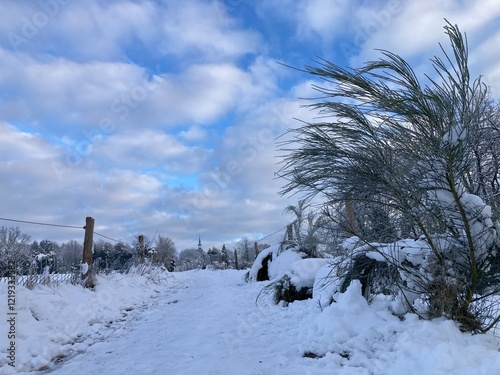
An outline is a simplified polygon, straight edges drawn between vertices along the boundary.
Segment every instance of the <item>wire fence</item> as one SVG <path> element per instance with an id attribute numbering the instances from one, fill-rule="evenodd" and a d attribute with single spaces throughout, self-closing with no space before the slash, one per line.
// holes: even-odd
<path id="1" fill-rule="evenodd" d="M 0 283 L 8 282 L 14 276 L 16 284 L 31 288 L 38 284 L 54 286 L 66 283 L 77 284 L 82 283 L 82 273 L 81 269 L 83 250 L 81 245 L 70 251 L 59 248 L 55 251 L 45 251 L 41 253 L 30 248 L 29 243 L 24 243 L 14 251 L 7 245 L 0 243 Z M 132 266 L 137 264 L 140 260 L 132 243 L 116 239 L 112 237 L 92 230 L 93 235 L 125 246 L 117 251 L 110 248 L 95 250 L 104 254 L 93 254 L 92 273 L 106 273 L 110 271 L 125 272 Z M 228 258 L 225 262 L 225 268 L 242 268 L 249 267 L 257 254 L 265 247 L 282 241 L 286 233 L 287 225 L 269 234 L 261 236 L 258 240 L 249 241 L 247 259 L 240 255 L 240 259 L 236 260 L 236 250 L 228 250 Z M 221 254 L 208 254 L 204 256 L 202 264 L 198 265 L 179 263 L 174 270 L 181 271 L 196 268 L 203 268 L 224 263 L 220 258 Z M 70 230 L 87 228 L 83 225 L 74 225 L 60 224 L 0 217 L 0 221 L 5 221 L 11 223 L 66 228 Z M 8 265 L 15 264 L 14 268 Z"/>
<path id="2" fill-rule="evenodd" d="M 17 223 L 26 224 L 45 226 L 64 228 L 75 229 L 85 229 L 85 226 L 68 225 L 62 224 L 47 223 L 31 221 L 23 220 L 8 218 L 0 217 L 0 221 L 4 221 Z M 127 244 L 131 244 L 125 241 L 119 240 L 113 238 L 99 233 L 95 231 L 93 231 L 94 236 L 95 235 L 118 243 L 119 242 Z"/>
<path id="3" fill-rule="evenodd" d="M 38 284 L 50 286 L 57 286 L 61 284 L 71 284 L 75 285 L 80 283 L 81 278 L 79 272 L 72 272 L 74 273 L 58 274 L 42 274 L 20 275 L 14 275 L 16 285 L 26 287 L 30 289 Z M 8 277 L 4 277 L 0 278 L 0 283 L 5 283 L 9 282 L 12 278 L 12 276 Z"/>
<path id="4" fill-rule="evenodd" d="M 30 245 L 30 237 L 20 231 L 19 227 L 12 227 L 8 228 L 1 226 L 0 231 L 0 283 L 10 282 L 14 279 L 16 284 L 31 288 L 38 284 L 54 286 L 66 283 L 77 284 L 82 283 L 82 275 L 81 268 L 83 247 L 77 241 L 73 241 L 72 248 L 63 248 L 50 240 L 42 241 L 33 249 L 34 242 Z M 0 217 L 0 221 L 4 221 L 12 223 L 72 229 L 87 230 L 85 226 L 49 223 L 43 222 Z M 131 244 L 97 232 L 92 231 L 93 235 L 98 236 L 125 246 L 131 246 Z M 101 264 L 94 262 L 92 268 L 92 273 L 106 273 Z M 50 246 L 41 248 L 42 242 Z"/>

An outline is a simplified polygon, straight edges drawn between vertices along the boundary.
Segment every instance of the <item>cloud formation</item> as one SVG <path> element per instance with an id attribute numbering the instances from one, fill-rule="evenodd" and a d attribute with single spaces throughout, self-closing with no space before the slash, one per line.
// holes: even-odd
<path id="1" fill-rule="evenodd" d="M 448 45 L 442 30 L 445 17 L 466 31 L 471 45 L 471 63 L 475 73 L 483 74 L 496 93 L 500 82 L 500 68 L 493 47 L 500 38 L 498 23 L 500 7 L 495 1 L 466 3 L 452 0 L 409 2 L 394 0 L 382 4 L 364 1 L 276 0 L 258 2 L 197 0 L 186 2 L 134 1 L 88 1 L 46 0 L 27 2 L 4 0 L 0 17 L 0 189 L 4 198 L 0 203 L 0 217 L 83 226 L 86 215 L 96 217 L 96 232 L 129 242 L 138 234 L 171 236 L 180 250 L 195 246 L 200 233 L 206 247 L 226 244 L 244 236 L 256 239 L 285 226 L 289 218 L 282 215 L 283 209 L 299 197 L 280 197 L 278 193 L 284 182 L 275 177 L 280 162 L 277 137 L 299 124 L 296 119 L 311 121 L 318 115 L 301 106 L 318 95 L 311 88 L 312 78 L 277 62 L 300 68 L 320 56 L 342 65 L 356 66 L 377 57 L 376 47 L 391 50 L 410 60 L 419 72 L 428 72 L 428 58 L 438 52 L 438 42 Z M 19 226 L 34 239 L 82 240 L 84 231 L 25 225 Z"/>

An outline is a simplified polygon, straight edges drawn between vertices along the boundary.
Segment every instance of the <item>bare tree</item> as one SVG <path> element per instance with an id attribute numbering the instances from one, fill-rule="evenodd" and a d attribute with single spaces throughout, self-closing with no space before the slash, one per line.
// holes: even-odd
<path id="1" fill-rule="evenodd" d="M 207 257 L 203 250 L 197 249 L 184 249 L 179 254 L 179 262 L 180 264 L 179 269 L 183 271 L 189 270 L 193 269 L 206 268 L 207 264 Z"/>
<path id="2" fill-rule="evenodd" d="M 75 268 L 80 266 L 83 249 L 83 245 L 79 243 L 75 240 L 71 240 L 66 243 L 63 243 L 60 248 L 60 261 L 65 271 L 69 271 Z"/>
<path id="3" fill-rule="evenodd" d="M 21 273 L 25 273 L 30 266 L 31 258 L 29 242 L 30 240 L 30 236 L 21 232 L 20 227 L 8 227 L 2 226 L 0 229 L 0 266 L 1 276 L 7 276 L 8 263 L 13 261 L 17 272 Z"/>
<path id="4" fill-rule="evenodd" d="M 157 255 L 157 260 L 161 265 L 162 263 L 165 267 L 169 267 L 172 262 L 177 260 L 177 252 L 174 241 L 170 237 L 166 237 L 159 235 L 156 241 L 155 248 Z"/>
<path id="5" fill-rule="evenodd" d="M 251 242 L 247 237 L 243 237 L 242 239 L 238 241 L 235 245 L 235 249 L 238 253 L 239 267 L 242 269 L 251 266 L 255 257 L 255 254 Z"/>

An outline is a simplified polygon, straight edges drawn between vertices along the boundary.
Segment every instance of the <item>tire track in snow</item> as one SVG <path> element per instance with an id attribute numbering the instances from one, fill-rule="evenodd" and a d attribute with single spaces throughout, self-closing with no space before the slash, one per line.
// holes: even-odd
<path id="1" fill-rule="evenodd" d="M 72 359 L 50 373 L 54 375 L 73 374 L 102 375 L 103 371 L 108 375 L 116 375 L 125 373 L 182 375 L 203 374 L 235 374 L 248 375 L 285 373 L 292 374 L 289 367 L 291 360 L 300 358 L 297 347 L 294 343 L 298 335 L 289 319 L 282 319 L 294 311 L 260 303 L 256 306 L 255 299 L 262 287 L 262 283 L 244 283 L 241 271 L 228 270 L 224 271 L 193 271 L 175 274 L 177 285 L 159 296 L 156 303 L 144 313 L 140 321 L 136 321 L 132 329 L 118 337 L 111 336 L 108 341 L 96 343 L 83 354 Z"/>

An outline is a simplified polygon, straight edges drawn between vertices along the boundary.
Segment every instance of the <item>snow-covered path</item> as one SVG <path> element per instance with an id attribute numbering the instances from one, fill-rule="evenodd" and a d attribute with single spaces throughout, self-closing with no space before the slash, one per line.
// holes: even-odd
<path id="1" fill-rule="evenodd" d="M 36 369 L 51 368 L 44 373 L 55 375 L 119 375 L 123 374 L 196 375 L 236 374 L 240 375 L 400 375 L 447 375 L 487 375 L 500 373 L 500 339 L 491 335 L 473 335 L 461 333 L 453 322 L 443 319 L 424 321 L 409 313 L 403 321 L 391 314 L 384 299 L 368 304 L 362 296 L 359 282 L 353 282 L 346 292 L 336 297 L 337 302 L 320 310 L 315 300 L 297 301 L 288 306 L 268 305 L 270 296 L 265 296 L 256 305 L 255 300 L 265 283 L 244 283 L 243 278 L 244 271 L 219 271 L 199 270 L 166 275 L 165 282 L 159 285 L 144 276 L 115 276 L 108 279 L 101 278 L 95 292 L 72 286 L 60 286 L 50 294 L 47 287 L 34 288 L 33 292 L 19 287 L 18 322 L 19 333 L 17 369 L 8 367 L 0 356 L 0 374 L 33 374 Z M 65 358 L 60 364 L 50 363 L 56 358 Z M 305 352 L 317 358 L 304 357 Z"/>
<path id="2" fill-rule="evenodd" d="M 117 375 L 125 373 L 140 374 L 265 374 L 290 373 L 291 360 L 301 358 L 296 347 L 288 348 L 279 344 L 289 342 L 287 336 L 295 342 L 297 338 L 289 321 L 283 320 L 284 311 L 275 306 L 271 309 L 263 304 L 255 305 L 255 299 L 263 284 L 244 284 L 241 272 L 234 271 L 216 272 L 194 271 L 176 274 L 179 282 L 176 288 L 169 289 L 159 297 L 152 307 L 144 312 L 141 320 L 135 321 L 127 330 L 91 346 L 86 352 L 67 361 L 50 373 L 54 375 L 58 374 Z M 280 320 L 273 319 L 273 310 L 281 313 Z"/>

